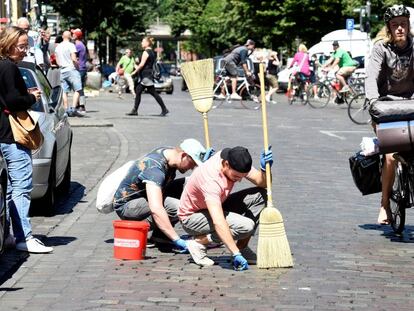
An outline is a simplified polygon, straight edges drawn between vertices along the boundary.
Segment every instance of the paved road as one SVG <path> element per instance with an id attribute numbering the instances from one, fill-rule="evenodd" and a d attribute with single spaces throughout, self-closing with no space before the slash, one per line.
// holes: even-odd
<path id="1" fill-rule="evenodd" d="M 348 119 L 344 107 L 332 105 L 320 110 L 298 105 L 289 106 L 282 95 L 278 96 L 278 104 L 268 106 L 269 122 L 269 135 L 276 159 L 273 171 L 274 179 L 274 202 L 283 214 L 289 241 L 294 255 L 295 265 L 293 269 L 260 270 L 255 267 L 246 272 L 233 272 L 226 249 L 214 249 L 210 253 L 219 264 L 209 268 L 200 268 L 189 261 L 188 255 L 179 255 L 152 249 L 147 250 L 148 259 L 141 261 L 118 261 L 112 257 L 113 239 L 112 220 L 117 218 L 115 214 L 105 215 L 98 214 L 94 206 L 96 187 L 103 175 L 129 159 L 134 159 L 155 146 L 175 143 L 187 137 L 203 138 L 202 118 L 194 109 L 187 93 L 176 92 L 173 96 L 163 95 L 171 114 L 164 118 L 155 116 L 161 111 L 153 99 L 144 95 L 139 117 L 128 117 L 123 114 L 131 109 L 132 99 L 118 100 L 114 94 L 102 94 L 99 98 L 88 99 L 89 119 L 74 119 L 73 171 L 72 194 L 69 199 L 63 199 L 57 215 L 51 218 L 33 217 L 34 231 L 56 248 L 53 254 L 24 257 L 15 252 L 7 252 L 0 261 L 3 267 L 7 265 L 9 274 L 3 274 L 3 282 L 0 287 L 0 302 L 1 310 L 229 310 L 414 310 L 414 247 L 414 222 L 409 210 L 407 229 L 402 237 L 394 236 L 389 228 L 376 225 L 379 194 L 362 197 L 353 185 L 348 166 L 348 158 L 358 147 L 361 136 L 372 136 L 369 128 L 352 124 Z M 212 143 L 216 149 L 241 144 L 249 148 L 257 165 L 263 142 L 260 111 L 247 111 L 235 103 L 209 112 L 209 121 Z M 253 248 L 258 244 L 256 238 L 252 241 Z"/>

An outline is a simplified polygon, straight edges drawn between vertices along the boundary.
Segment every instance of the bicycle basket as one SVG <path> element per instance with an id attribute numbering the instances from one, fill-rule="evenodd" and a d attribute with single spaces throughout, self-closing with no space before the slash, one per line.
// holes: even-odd
<path id="1" fill-rule="evenodd" d="M 381 191 L 381 160 L 379 154 L 368 156 L 362 155 L 360 150 L 358 152 L 351 156 L 349 160 L 351 172 L 354 182 L 356 186 L 363 195 L 373 194 Z"/>

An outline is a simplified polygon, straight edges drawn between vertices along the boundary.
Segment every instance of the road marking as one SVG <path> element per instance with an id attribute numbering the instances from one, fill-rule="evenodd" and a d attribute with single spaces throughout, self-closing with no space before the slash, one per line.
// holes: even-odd
<path id="1" fill-rule="evenodd" d="M 320 130 L 319 132 L 328 136 L 340 139 L 341 140 L 345 140 L 347 139 L 343 136 L 341 136 L 334 133 L 337 133 L 369 133 L 369 131 L 351 131 L 353 130 L 345 131 L 330 131 Z"/>

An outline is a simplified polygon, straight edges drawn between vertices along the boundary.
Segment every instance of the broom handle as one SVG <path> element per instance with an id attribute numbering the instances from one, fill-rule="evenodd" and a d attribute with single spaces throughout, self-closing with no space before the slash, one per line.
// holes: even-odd
<path id="1" fill-rule="evenodd" d="M 269 143 L 268 140 L 268 133 L 267 114 L 266 105 L 265 92 L 264 69 L 264 64 L 260 62 L 259 67 L 259 74 L 261 94 L 261 98 L 262 118 L 263 125 L 264 147 L 264 151 L 268 150 Z M 271 175 L 271 171 L 270 164 L 266 162 L 266 172 L 267 194 L 267 202 L 269 207 L 269 203 L 272 204 L 272 199 L 271 182 L 272 184 Z"/>
<path id="2" fill-rule="evenodd" d="M 202 114 L 204 123 L 204 129 L 205 135 L 206 147 L 207 149 L 210 148 L 210 140 L 208 126 L 208 121 L 207 112 L 203 112 Z"/>

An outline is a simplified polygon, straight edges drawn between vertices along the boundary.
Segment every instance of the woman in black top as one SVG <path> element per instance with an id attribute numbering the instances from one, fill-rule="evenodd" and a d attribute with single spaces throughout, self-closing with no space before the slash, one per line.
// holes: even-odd
<path id="1" fill-rule="evenodd" d="M 7 213 L 10 217 L 12 222 L 16 246 L 18 250 L 34 253 L 46 253 L 51 252 L 53 248 L 44 246 L 44 244 L 32 236 L 32 227 L 28 216 L 31 201 L 32 181 L 32 174 L 33 170 L 32 165 L 31 150 L 15 142 L 11 129 L 8 117 L 9 112 L 23 111 L 29 109 L 41 96 L 40 90 L 33 90 L 29 94 L 25 83 L 16 64 L 24 58 L 28 50 L 28 36 L 25 30 L 17 27 L 8 27 L 0 35 L 0 106 L 1 110 L 0 117 L 0 149 L 7 166 L 8 172 L 7 199 Z M 9 247 L 15 244 L 11 235 L 5 240 Z M 6 236 L 9 232 L 9 220 L 8 222 Z"/>
<path id="2" fill-rule="evenodd" d="M 141 45 L 144 50 L 139 64 L 135 70 L 130 74 L 133 76 L 138 73 L 140 74 L 140 81 L 137 85 L 135 90 L 136 94 L 135 100 L 134 107 L 127 115 L 138 115 L 138 110 L 141 100 L 141 96 L 142 92 L 146 89 L 148 93 L 152 95 L 156 100 L 160 106 L 162 110 L 160 116 L 166 116 L 169 112 L 159 94 L 155 90 L 153 79 L 153 65 L 156 61 L 156 57 L 154 52 L 152 49 L 153 42 L 153 38 L 149 37 L 144 37 L 142 40 Z"/>

